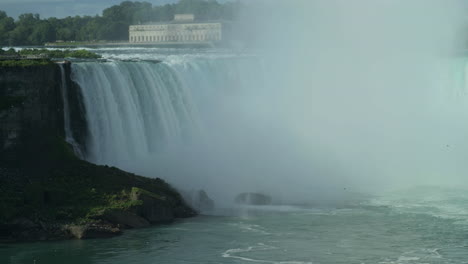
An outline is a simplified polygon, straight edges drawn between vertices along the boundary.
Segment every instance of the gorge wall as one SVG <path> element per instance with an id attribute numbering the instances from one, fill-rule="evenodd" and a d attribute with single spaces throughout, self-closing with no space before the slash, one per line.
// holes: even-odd
<path id="1" fill-rule="evenodd" d="M 77 158 L 71 146 L 65 140 L 64 124 L 68 114 L 70 128 L 74 139 L 85 153 L 87 130 L 79 87 L 70 78 L 71 68 L 69 63 L 62 64 L 48 63 L 50 64 L 24 67 L 1 67 L 0 73 L 0 241 L 12 241 L 104 237 L 119 234 L 121 229 L 145 226 L 172 221 L 176 218 L 193 216 L 195 213 L 172 187 L 160 179 L 149 179 L 105 166 L 97 166 Z M 64 113 L 64 88 L 66 88 L 67 109 Z"/>

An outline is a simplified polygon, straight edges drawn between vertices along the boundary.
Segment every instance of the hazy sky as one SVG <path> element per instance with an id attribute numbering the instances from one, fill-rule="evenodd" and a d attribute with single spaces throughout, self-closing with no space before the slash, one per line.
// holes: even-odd
<path id="1" fill-rule="evenodd" d="M 24 13 L 39 13 L 42 18 L 53 17 L 59 17 L 57 18 L 79 15 L 92 15 L 101 14 L 103 9 L 122 2 L 125 0 L 0 0 L 0 10 L 6 11 L 8 15 L 17 18 L 18 15 Z M 144 0 L 154 5 L 158 5 L 177 2 L 177 0 Z"/>

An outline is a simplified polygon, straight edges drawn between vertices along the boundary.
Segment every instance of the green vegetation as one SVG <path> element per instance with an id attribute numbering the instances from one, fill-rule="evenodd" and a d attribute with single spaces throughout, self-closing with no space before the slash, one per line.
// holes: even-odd
<path id="1" fill-rule="evenodd" d="M 14 56 L 18 56 L 19 54 L 14 50 L 16 49 L 11 48 L 7 50 L 0 49 L 0 55 Z"/>
<path id="2" fill-rule="evenodd" d="M 30 178 L 24 182 L 4 182 L 0 179 L 0 224 L 16 217 L 26 217 L 34 221 L 39 219 L 50 222 L 82 224 L 93 221 L 111 210 L 127 210 L 143 204 L 141 200 L 132 200 L 134 193 L 141 193 L 168 203 L 178 203 L 175 199 L 180 196 L 170 185 L 160 179 L 151 179 L 142 177 L 113 168 L 105 166 L 98 166 L 78 159 L 73 153 L 72 149 L 61 137 L 45 139 L 50 150 L 41 154 L 45 159 L 53 162 L 50 166 L 50 170 L 34 172 L 34 178 Z"/>
<path id="3" fill-rule="evenodd" d="M 101 56 L 87 50 L 58 50 L 38 49 L 24 49 L 19 51 L 19 55 L 24 56 L 45 56 L 49 58 L 77 58 L 94 59 L 101 58 Z"/>
<path id="4" fill-rule="evenodd" d="M 101 58 L 101 56 L 92 52 L 85 50 L 58 50 L 36 49 L 24 49 L 17 52 L 13 49 L 6 50 L 0 49 L 0 59 L 3 56 L 8 56 L 6 60 L 0 60 L 0 67 L 20 67 L 41 66 L 53 64 L 50 58 L 75 58 L 92 59 L 96 59 Z"/>
<path id="5" fill-rule="evenodd" d="M 48 65 L 52 63 L 51 61 L 46 59 L 41 59 L 43 60 L 0 60 L 0 67 L 24 67 L 37 66 L 41 66 Z"/>
<path id="6" fill-rule="evenodd" d="M 235 20 L 241 5 L 239 1 L 232 2 L 228 2 L 221 4 L 214 0 L 181 0 L 177 3 L 160 6 L 154 6 L 150 3 L 146 2 L 139 2 L 125 1 L 104 10 L 101 16 L 82 16 L 68 17 L 60 19 L 56 18 L 41 19 L 39 15 L 29 13 L 20 15 L 16 21 L 7 15 L 4 11 L 0 11 L 0 45 L 41 45 L 48 42 L 73 41 L 98 41 L 102 40 L 113 41 L 124 41 L 128 40 L 128 25 L 151 22 L 170 21 L 176 13 L 193 13 L 200 20 Z"/>

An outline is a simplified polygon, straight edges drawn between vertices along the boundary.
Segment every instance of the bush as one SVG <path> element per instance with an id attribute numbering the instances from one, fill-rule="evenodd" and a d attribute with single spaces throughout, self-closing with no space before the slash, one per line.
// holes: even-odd
<path id="1" fill-rule="evenodd" d="M 37 49 L 24 49 L 19 52 L 19 54 L 23 56 L 32 55 L 37 55 L 46 56 L 49 58 L 75 58 L 96 59 L 101 58 L 101 56 L 92 52 L 85 50 L 59 50 Z"/>
<path id="2" fill-rule="evenodd" d="M 43 66 L 52 64 L 53 63 L 49 60 L 45 59 L 41 60 L 0 60 L 0 67 L 22 67 L 39 66 Z"/>

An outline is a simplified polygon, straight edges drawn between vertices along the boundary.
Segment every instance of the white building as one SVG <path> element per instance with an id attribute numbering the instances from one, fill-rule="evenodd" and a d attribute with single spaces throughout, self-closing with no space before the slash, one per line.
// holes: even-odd
<path id="1" fill-rule="evenodd" d="M 218 42 L 222 40 L 222 22 L 196 22 L 193 14 L 176 14 L 174 20 L 170 22 L 138 25 L 131 25 L 129 28 L 129 43 L 198 43 Z"/>

